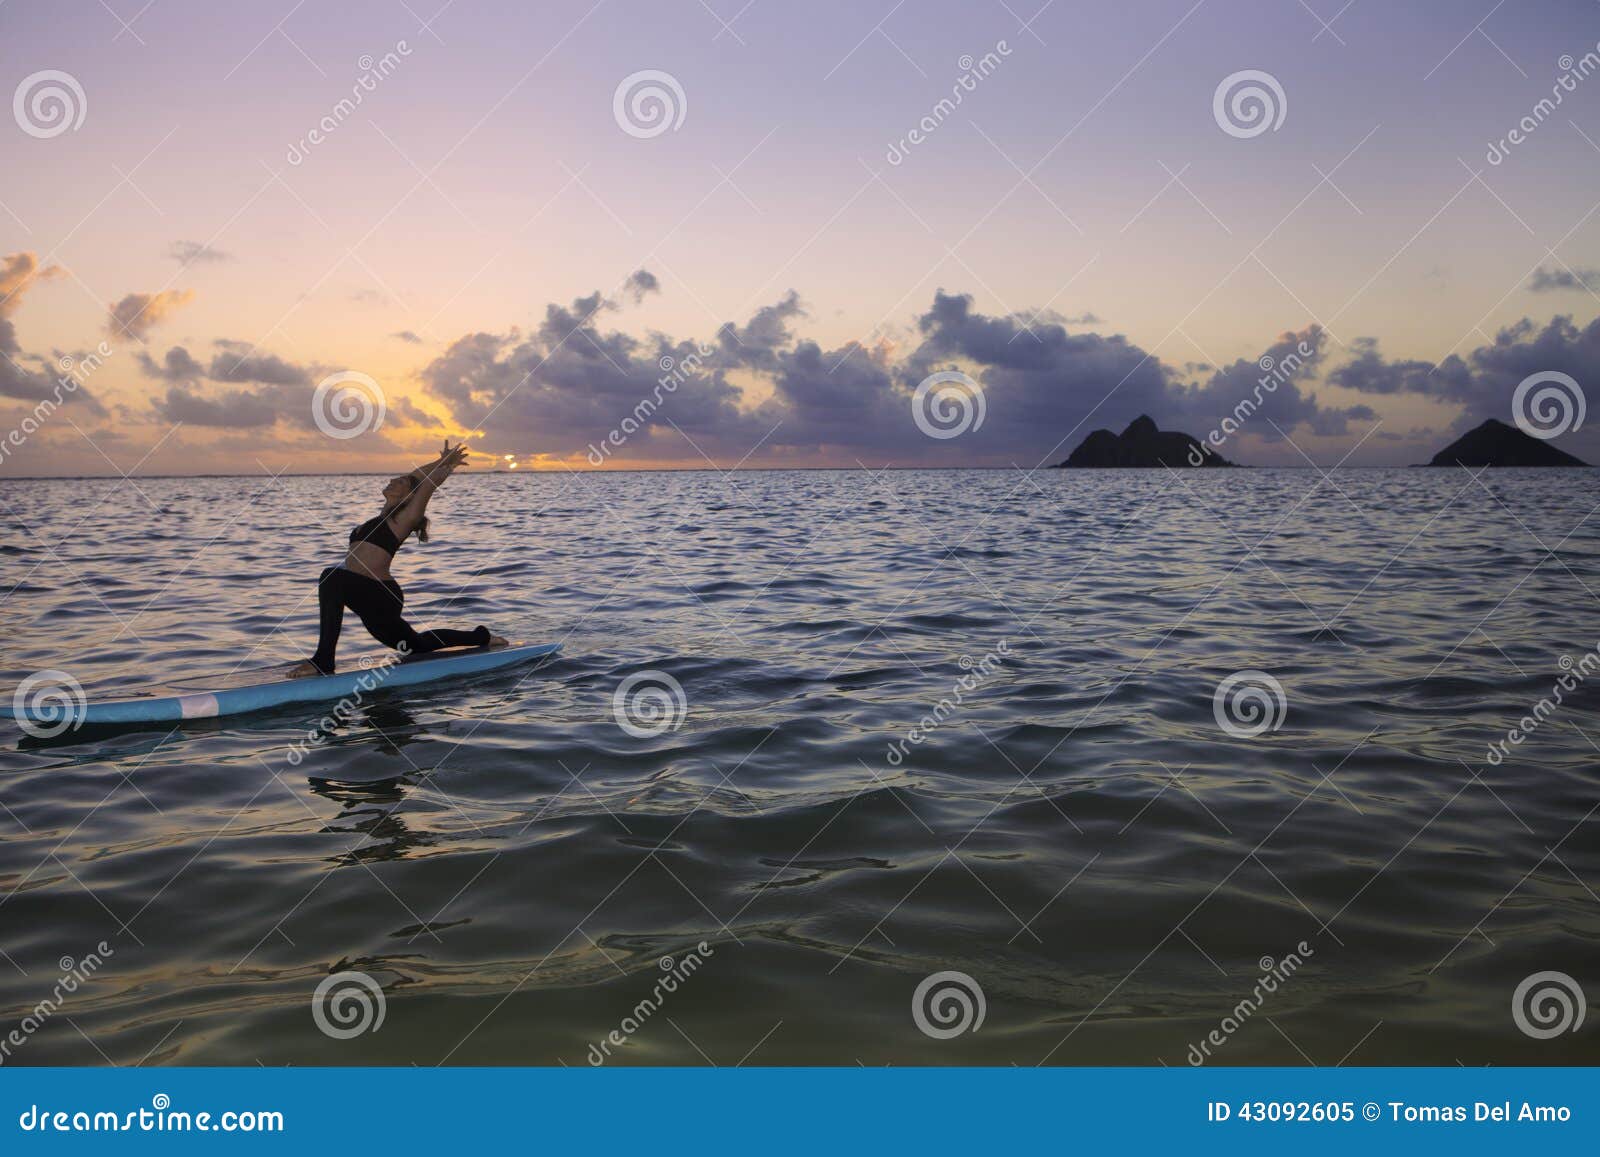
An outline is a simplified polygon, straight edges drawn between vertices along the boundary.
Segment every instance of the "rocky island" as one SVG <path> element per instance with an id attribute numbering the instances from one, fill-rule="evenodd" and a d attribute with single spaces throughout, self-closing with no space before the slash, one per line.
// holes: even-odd
<path id="1" fill-rule="evenodd" d="M 1058 468 L 1078 468 L 1225 467 L 1235 466 L 1189 434 L 1176 431 L 1161 431 L 1150 417 L 1141 414 L 1119 436 L 1106 429 L 1096 430 L 1083 440 L 1065 461 L 1058 464 Z"/>
<path id="2" fill-rule="evenodd" d="M 1585 467 L 1589 464 L 1559 449 L 1548 442 L 1533 437 L 1515 427 L 1491 418 L 1467 433 L 1436 454 L 1428 466 L 1505 467 Z"/>

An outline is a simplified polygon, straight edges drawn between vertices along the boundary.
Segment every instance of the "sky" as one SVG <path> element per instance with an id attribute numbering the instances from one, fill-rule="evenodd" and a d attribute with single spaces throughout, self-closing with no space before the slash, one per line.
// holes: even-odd
<path id="1" fill-rule="evenodd" d="M 1108 6 L 1021 0 L 650 0 L 347 0 L 7 0 L 0 16 L 0 233 L 0 476 L 395 471 L 463 437 L 481 469 L 1038 465 L 1062 460 L 1089 432 L 1147 414 L 1253 466 L 1380 466 L 1418 463 L 1485 418 L 1527 419 L 1566 450 L 1600 463 L 1600 438 L 1578 415 L 1600 372 L 1600 6 L 1590 1 L 1150 0 Z"/>

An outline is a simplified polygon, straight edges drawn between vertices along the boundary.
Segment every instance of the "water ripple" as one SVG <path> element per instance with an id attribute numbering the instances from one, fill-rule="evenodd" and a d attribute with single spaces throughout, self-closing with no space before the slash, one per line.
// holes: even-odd
<path id="1" fill-rule="evenodd" d="M 1177 1063 L 1231 1012 L 1262 967 L 1307 944 L 1305 968 L 1216 1055 L 1217 1063 L 1390 1062 L 1593 1063 L 1593 1033 L 1535 1043 L 1509 1021 L 1510 991 L 1530 971 L 1583 972 L 1599 948 L 1599 684 L 1585 684 L 1531 729 L 1519 723 L 1597 640 L 1593 472 L 1498 471 L 1464 494 L 1458 471 L 1345 471 L 1332 488 L 1313 471 L 1233 472 L 779 472 L 461 476 L 434 504 L 434 543 L 407 546 L 396 566 L 417 623 L 486 622 L 513 638 L 566 645 L 546 667 L 372 696 L 295 765 L 287 757 L 320 708 L 41 741 L 12 730 L 0 755 L 0 1029 L 23 1021 L 52 990 L 63 962 L 109 948 L 103 968 L 6 1063 L 575 1063 L 637 1008 L 670 963 L 708 949 L 701 969 L 611 1059 L 642 1063 L 799 1063 Z M 99 480 L 0 482 L 33 534 L 5 544 L 6 683 L 57 667 L 100 696 L 187 685 L 302 658 L 315 641 L 314 577 L 377 497 L 373 478 L 282 478 L 270 524 L 249 513 L 253 479 L 140 480 L 156 510 Z M 978 978 L 990 1007 L 982 1032 L 945 1042 L 923 1037 L 908 1014 L 917 981 L 946 968 Z M 309 1007 L 319 980 L 346 968 L 372 975 L 389 1005 L 382 1033 L 338 1042 L 317 1032 Z M 612 694 L 640 672 L 676 680 L 686 705 L 678 727 L 638 738 L 616 725 Z M 1268 673 L 1284 690 L 1277 729 L 1237 735 L 1219 725 L 1218 682 L 1243 670 Z M 1488 746 L 1521 725 L 1529 737 L 1494 764 Z M 376 649 L 350 622 L 342 661 Z"/>

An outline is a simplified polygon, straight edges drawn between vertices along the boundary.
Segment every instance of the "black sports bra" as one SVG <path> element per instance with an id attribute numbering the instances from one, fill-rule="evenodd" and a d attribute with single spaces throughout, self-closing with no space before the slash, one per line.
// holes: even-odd
<path id="1" fill-rule="evenodd" d="M 358 542 L 366 542 L 376 546 L 392 556 L 396 554 L 402 543 L 401 539 L 397 538 L 386 517 L 381 515 L 359 525 L 351 532 L 349 541 L 353 545 Z"/>

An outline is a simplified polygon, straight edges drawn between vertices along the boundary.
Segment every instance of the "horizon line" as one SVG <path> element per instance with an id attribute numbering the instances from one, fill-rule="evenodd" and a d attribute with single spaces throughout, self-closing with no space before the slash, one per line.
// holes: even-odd
<path id="1" fill-rule="evenodd" d="M 1399 465 L 1264 465 L 1236 464 L 1227 468 L 1162 467 L 1067 467 L 1056 464 L 1025 469 L 1015 464 L 1007 466 L 851 466 L 719 467 L 713 466 L 616 468 L 580 470 L 540 468 L 467 471 L 461 477 L 486 477 L 500 475 L 592 475 L 668 473 L 713 473 L 723 475 L 738 473 L 811 472 L 962 471 L 1020 471 L 1027 473 L 1046 471 L 1067 473 L 1104 472 L 1127 473 L 1165 469 L 1209 474 L 1228 469 L 1255 471 L 1386 471 L 1420 469 L 1474 469 L 1460 465 L 1436 466 L 1428 462 Z M 390 470 L 367 471 L 313 471 L 297 473 L 220 473 L 121 475 L 114 474 L 66 475 L 0 475 L 0 482 L 21 481 L 52 481 L 147 480 L 226 478 L 258 478 L 379 477 L 393 474 Z M 1484 467 L 1501 471 L 1523 469 L 1556 470 L 1600 469 L 1586 464 L 1573 466 Z"/>

